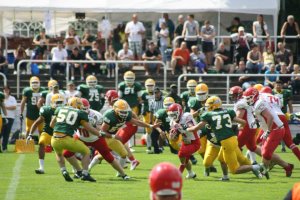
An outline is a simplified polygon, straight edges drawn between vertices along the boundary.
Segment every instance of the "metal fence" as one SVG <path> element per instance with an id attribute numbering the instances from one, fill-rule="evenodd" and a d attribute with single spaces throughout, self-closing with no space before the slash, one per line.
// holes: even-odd
<path id="1" fill-rule="evenodd" d="M 2 76 L 4 84 L 4 86 L 7 86 L 7 80 L 6 75 L 0 72 L 0 76 Z"/>
<path id="2" fill-rule="evenodd" d="M 5 54 L 4 54 L 6 57 L 7 59 L 8 50 L 7 52 L 8 48 L 8 40 L 6 36 L 2 34 L 0 34 L 0 37 L 3 37 L 5 42 L 5 49 L 4 47 L 5 51 Z M 1 43 L 1 47 L 2 49 L 2 45 Z"/>

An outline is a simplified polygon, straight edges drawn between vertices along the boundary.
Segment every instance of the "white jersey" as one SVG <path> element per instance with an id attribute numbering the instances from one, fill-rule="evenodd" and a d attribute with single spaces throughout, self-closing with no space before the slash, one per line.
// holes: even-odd
<path id="1" fill-rule="evenodd" d="M 72 91 L 72 92 L 68 90 L 65 91 L 65 97 L 67 102 L 69 98 L 70 100 L 71 97 L 75 97 L 77 95 L 78 91 L 76 90 Z"/>
<path id="2" fill-rule="evenodd" d="M 179 123 L 182 127 L 186 127 L 187 123 L 188 124 L 196 125 L 196 123 L 191 113 L 186 112 L 185 114 L 184 112 L 179 121 Z M 187 132 L 183 134 L 182 135 L 182 140 L 187 144 L 191 142 L 193 140 L 195 140 L 199 138 L 200 133 L 197 132 L 196 134 L 192 132 Z M 170 123 L 170 129 L 175 128 L 176 124 L 172 119 Z"/>
<path id="3" fill-rule="evenodd" d="M 94 142 L 99 139 L 99 137 L 95 135 L 91 134 L 82 127 L 80 127 L 75 133 L 80 139 L 81 140 L 85 142 L 90 142 L 88 143 Z M 94 128 L 102 124 L 103 122 L 103 117 L 101 113 L 97 111 L 90 109 L 89 112 L 88 116 L 89 120 L 89 124 L 93 126 Z"/>
<path id="4" fill-rule="evenodd" d="M 281 109 L 282 106 L 281 101 L 279 98 L 271 94 L 265 93 L 261 93 L 259 97 L 260 98 L 269 103 L 278 115 L 284 115 L 284 114 Z"/>
<path id="5" fill-rule="evenodd" d="M 45 105 L 48 106 L 52 105 L 51 104 L 51 99 L 54 94 L 53 91 L 51 92 L 49 92 L 46 97 Z M 66 96 L 64 92 L 60 90 L 59 89 L 59 94 L 61 94 L 64 98 L 64 104 L 66 104 L 67 103 L 66 98 Z"/>
<path id="6" fill-rule="evenodd" d="M 281 127 L 283 126 L 283 122 L 280 119 L 272 106 L 267 102 L 262 99 L 259 99 L 259 100 L 255 102 L 254 107 L 253 105 L 254 112 L 256 116 L 259 121 L 260 127 L 265 131 L 269 130 L 268 129 L 267 122 L 265 118 L 263 117 L 261 113 L 266 109 L 268 110 L 273 117 L 273 123 L 274 123 L 278 126 L 276 127 Z"/>
<path id="7" fill-rule="evenodd" d="M 257 127 L 255 118 L 253 114 L 253 108 L 247 104 L 247 103 L 246 99 L 242 99 L 244 98 L 240 99 L 234 104 L 234 110 L 236 113 L 238 109 L 245 109 L 246 111 L 247 116 L 247 120 L 246 120 L 248 124 L 248 126 L 252 129 L 256 129 Z"/>

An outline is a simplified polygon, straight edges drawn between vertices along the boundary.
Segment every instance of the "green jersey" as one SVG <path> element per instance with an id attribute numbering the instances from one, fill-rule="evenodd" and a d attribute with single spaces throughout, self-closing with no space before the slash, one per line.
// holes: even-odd
<path id="1" fill-rule="evenodd" d="M 205 107 L 203 105 L 202 107 L 201 101 L 197 100 L 197 98 L 195 97 L 190 97 L 188 101 L 188 104 L 187 104 L 189 108 L 194 110 L 195 111 L 199 110 L 200 109 Z M 200 117 L 202 113 L 203 112 L 199 112 L 199 115 L 195 117 L 194 118 L 197 123 L 201 122 L 200 121 Z"/>
<path id="2" fill-rule="evenodd" d="M 235 136 L 235 134 L 232 128 L 233 126 L 232 121 L 235 117 L 236 115 L 234 111 L 230 109 L 216 109 L 216 110 L 203 113 L 201 116 L 201 121 L 206 121 L 209 125 L 210 126 L 213 133 L 215 133 L 215 135 L 217 139 L 218 142 L 228 138 L 232 136 Z"/>
<path id="3" fill-rule="evenodd" d="M 125 120 L 120 120 L 116 114 L 113 109 L 109 109 L 104 113 L 103 122 L 109 125 L 109 128 L 107 132 L 111 134 L 116 134 L 119 129 L 123 126 L 124 126 L 126 122 L 130 121 L 132 118 L 132 114 L 131 110 Z"/>
<path id="4" fill-rule="evenodd" d="M 64 106 L 56 109 L 54 114 L 56 117 L 56 122 L 53 131 L 66 134 L 72 137 L 75 131 L 79 128 L 83 121 L 84 122 L 89 122 L 88 115 L 85 111 L 73 108 L 74 107 Z"/>
<path id="5" fill-rule="evenodd" d="M 27 87 L 25 88 L 24 89 L 22 95 L 27 98 L 26 103 L 26 117 L 31 120 L 36 120 L 39 116 L 39 109 L 37 106 L 37 104 L 39 100 L 41 97 L 41 92 L 45 89 L 43 88 L 38 89 L 40 90 L 34 91 L 31 89 L 33 88 Z"/>
<path id="6" fill-rule="evenodd" d="M 189 91 L 186 91 L 182 93 L 180 97 L 181 97 L 183 103 L 181 104 L 185 105 L 184 112 L 190 112 L 190 109 L 188 105 L 188 100 L 189 102 L 190 97 L 195 97 L 195 95 L 190 94 Z"/>
<path id="7" fill-rule="evenodd" d="M 154 100 L 154 93 L 150 94 L 147 90 L 143 90 L 145 91 L 142 91 L 142 96 L 141 96 L 143 103 L 142 110 L 142 114 L 146 114 L 146 112 L 150 112 L 149 105 L 150 101 L 153 100 Z"/>
<path id="8" fill-rule="evenodd" d="M 217 140 L 216 136 L 212 131 L 211 129 L 208 125 L 206 126 L 202 129 L 201 128 L 200 138 L 206 136 L 207 136 L 207 140 L 208 140 L 213 144 L 217 146 L 221 146 L 220 141 Z"/>
<path id="9" fill-rule="evenodd" d="M 280 99 L 282 106 L 282 111 L 283 113 L 287 113 L 287 109 L 288 101 L 292 99 L 292 94 L 290 90 L 286 89 L 282 89 L 281 92 L 279 92 L 274 89 L 273 92 L 274 96 L 278 97 Z"/>
<path id="10" fill-rule="evenodd" d="M 142 87 L 140 83 L 136 82 L 130 87 L 126 85 L 124 81 L 120 83 L 119 83 L 118 87 L 119 93 L 120 98 L 125 100 L 129 105 L 132 108 L 139 105 L 139 101 L 138 98 L 142 96 Z"/>
<path id="11" fill-rule="evenodd" d="M 80 84 L 82 85 L 79 85 L 77 90 L 81 92 L 81 97 L 86 99 L 88 100 L 90 104 L 90 108 L 97 111 L 100 111 L 104 105 L 105 101 L 104 95 L 104 90 L 103 86 L 99 85 L 96 85 L 95 88 L 91 88 L 89 87 L 85 84 Z"/>
<path id="12" fill-rule="evenodd" d="M 161 123 L 162 130 L 167 131 L 171 130 L 170 129 L 170 119 L 168 118 L 167 111 L 166 109 L 159 109 L 154 115 L 156 119 L 160 120 L 162 124 Z"/>
<path id="13" fill-rule="evenodd" d="M 51 91 L 47 90 L 45 90 L 41 92 L 41 97 L 43 97 L 46 101 L 47 94 Z"/>
<path id="14" fill-rule="evenodd" d="M 49 135 L 53 135 L 53 130 L 50 126 L 50 123 L 55 110 L 50 106 L 44 106 L 40 108 L 40 110 L 39 115 L 43 117 L 44 119 L 44 125 L 43 132 L 45 132 L 49 134 Z"/>
<path id="15" fill-rule="evenodd" d="M 5 96 L 3 92 L 0 92 L 0 104 L 2 104 L 4 102 Z M 2 107 L 0 107 L 0 115 L 0 117 L 2 112 L 1 111 L 2 111 Z"/>

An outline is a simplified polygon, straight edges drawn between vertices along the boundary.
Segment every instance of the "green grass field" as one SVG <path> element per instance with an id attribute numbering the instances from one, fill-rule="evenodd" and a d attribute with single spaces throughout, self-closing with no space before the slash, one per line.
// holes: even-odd
<path id="1" fill-rule="evenodd" d="M 66 182 L 61 175 L 57 164 L 55 160 L 55 153 L 46 153 L 45 168 L 46 175 L 36 175 L 34 171 L 38 166 L 38 161 L 37 154 L 18 154 L 11 152 L 0 154 L 0 199 L 9 200 L 13 199 L 28 200 L 40 199 L 51 200 L 72 199 L 70 200 L 101 199 L 108 200 L 149 199 L 148 175 L 152 167 L 156 164 L 163 161 L 168 161 L 173 163 L 178 166 L 179 162 L 177 156 L 169 153 L 167 148 L 164 153 L 159 155 L 149 155 L 145 153 L 145 147 L 135 147 L 135 157 L 142 162 L 135 171 L 126 170 L 127 174 L 133 178 L 127 182 L 115 177 L 115 171 L 105 162 L 95 167 L 92 172 L 92 176 L 97 179 L 97 183 L 84 182 L 77 180 L 71 183 Z M 278 199 L 282 199 L 295 182 L 300 181 L 300 170 L 297 161 L 289 149 L 287 153 L 279 153 L 282 158 L 295 165 L 295 169 L 291 178 L 286 178 L 283 170 L 277 166 L 270 172 L 271 180 L 258 179 L 251 173 L 240 175 L 230 175 L 231 180 L 228 182 L 217 181 L 221 176 L 221 171 L 218 162 L 214 162 L 218 169 L 218 173 L 214 173 L 209 177 L 203 177 L 203 172 L 202 159 L 197 154 L 198 164 L 192 167 L 197 174 L 196 180 L 184 180 L 183 187 L 183 199 L 187 200 L 210 199 L 220 199 L 224 200 L 229 199 L 267 199 L 273 200 Z M 67 170 L 71 171 L 70 165 Z M 14 146 L 10 146 L 11 151 Z"/>

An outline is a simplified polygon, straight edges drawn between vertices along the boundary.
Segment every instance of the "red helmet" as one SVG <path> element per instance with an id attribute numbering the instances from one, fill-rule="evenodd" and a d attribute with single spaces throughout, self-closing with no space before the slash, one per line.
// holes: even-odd
<path id="1" fill-rule="evenodd" d="M 272 94 L 272 89 L 268 86 L 263 87 L 260 91 L 260 93 L 267 93 Z"/>
<path id="2" fill-rule="evenodd" d="M 174 103 L 172 104 L 168 107 L 168 111 L 167 113 L 169 118 L 173 120 L 178 121 L 180 118 L 183 112 L 182 107 L 180 104 Z"/>
<path id="3" fill-rule="evenodd" d="M 258 90 L 252 87 L 248 88 L 243 94 L 244 98 L 246 99 L 248 104 L 251 105 L 252 105 L 258 100 L 259 94 Z"/>
<path id="4" fill-rule="evenodd" d="M 86 111 L 87 112 L 88 112 L 90 108 L 90 104 L 88 100 L 84 98 L 81 98 L 82 104 L 83 102 L 83 106 L 82 110 Z"/>
<path id="5" fill-rule="evenodd" d="M 181 173 L 176 167 L 176 166 L 170 163 L 166 162 L 161 162 L 163 163 L 158 164 L 154 167 L 150 173 L 149 178 L 149 182 L 151 190 L 151 200 L 156 200 L 157 196 L 172 195 L 178 200 L 182 199 L 181 198 L 182 181 L 182 177 Z"/>
<path id="6" fill-rule="evenodd" d="M 236 102 L 240 99 L 242 98 L 243 94 L 243 90 L 242 88 L 238 86 L 233 86 L 235 87 L 230 88 L 229 94 L 229 98 L 232 102 Z"/>
<path id="7" fill-rule="evenodd" d="M 114 101 L 118 100 L 119 99 L 118 92 L 115 90 L 108 90 L 105 95 L 105 99 L 109 102 L 110 105 L 113 105 Z"/>

